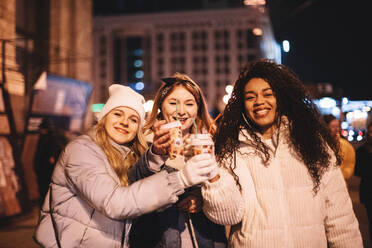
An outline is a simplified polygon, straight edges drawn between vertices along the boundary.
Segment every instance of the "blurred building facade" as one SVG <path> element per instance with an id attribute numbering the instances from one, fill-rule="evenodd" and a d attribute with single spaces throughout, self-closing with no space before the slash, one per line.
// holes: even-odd
<path id="1" fill-rule="evenodd" d="M 26 192 L 26 198 L 34 199 L 38 198 L 37 188 L 32 168 L 32 162 L 35 145 L 38 135 L 37 131 L 28 135 L 28 116 L 31 110 L 32 100 L 36 91 L 35 86 L 42 76 L 46 74 L 52 74 L 64 78 L 83 81 L 89 84 L 92 82 L 92 60 L 93 56 L 92 29 L 92 10 L 93 4 L 91 0 L 71 0 L 67 1 L 53 0 L 1 0 L 0 5 L 0 49 L 1 53 L 0 60 L 1 65 L 0 84 L 1 88 L 0 95 L 0 135 L 10 140 L 15 156 L 17 171 L 24 177 L 23 188 Z M 43 93 L 48 95 L 48 88 L 44 84 Z M 87 116 L 87 122 L 91 121 Z"/>
<path id="2" fill-rule="evenodd" d="M 94 103 L 104 102 L 107 96 L 104 89 L 113 82 L 129 85 L 144 95 L 146 99 L 152 99 L 159 85 L 162 77 L 169 76 L 176 72 L 186 73 L 199 83 L 205 94 L 210 109 L 221 106 L 222 98 L 225 93 L 226 85 L 234 83 L 240 70 L 246 62 L 258 58 L 269 58 L 280 62 L 280 47 L 275 41 L 269 16 L 264 5 L 231 8 L 187 11 L 176 11 L 147 14 L 126 14 L 107 16 L 98 16 L 94 18 L 94 69 L 93 80 L 95 88 L 93 98 Z"/>

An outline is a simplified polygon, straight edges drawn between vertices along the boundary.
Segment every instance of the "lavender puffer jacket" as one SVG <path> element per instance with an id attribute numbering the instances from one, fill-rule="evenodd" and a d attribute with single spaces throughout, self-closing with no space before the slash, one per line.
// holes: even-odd
<path id="1" fill-rule="evenodd" d="M 47 195 L 41 210 L 39 222 L 35 234 L 36 241 L 43 247 L 58 247 L 56 241 L 50 210 L 50 200 L 53 211 L 53 218 L 56 224 L 56 231 L 62 247 L 128 247 L 127 237 L 131 227 L 131 219 L 178 201 L 178 195 L 182 194 L 184 190 L 175 173 L 162 172 L 134 183 L 127 187 L 122 187 L 116 174 L 110 165 L 102 149 L 87 135 L 82 135 L 69 143 L 62 153 L 54 170 L 51 182 L 52 200 L 50 198 L 50 191 Z M 114 144 L 126 157 L 129 148 Z"/>

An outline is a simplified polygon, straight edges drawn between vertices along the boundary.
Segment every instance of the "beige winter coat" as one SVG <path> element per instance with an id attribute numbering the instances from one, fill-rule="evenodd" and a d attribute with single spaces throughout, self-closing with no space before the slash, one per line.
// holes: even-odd
<path id="1" fill-rule="evenodd" d="M 362 240 L 357 220 L 354 214 L 351 201 L 340 169 L 335 167 L 330 168 L 323 176 L 319 191 L 315 196 L 313 190 L 313 183 L 306 167 L 294 152 L 288 139 L 288 129 L 282 125 L 281 134 L 277 148 L 272 144 L 276 141 L 268 140 L 264 141 L 271 147 L 272 160 L 268 166 L 264 166 L 260 159 L 255 153 L 255 148 L 248 144 L 248 139 L 240 133 L 239 138 L 241 144 L 237 154 L 235 171 L 243 190 L 240 192 L 231 174 L 222 167 L 220 171 L 220 179 L 213 183 L 206 183 L 201 190 L 204 198 L 204 211 L 209 219 L 217 223 L 225 225 L 232 225 L 229 240 L 229 247 L 248 247 L 289 248 L 293 247 L 320 248 L 326 248 L 328 243 L 330 247 L 362 247 Z"/>

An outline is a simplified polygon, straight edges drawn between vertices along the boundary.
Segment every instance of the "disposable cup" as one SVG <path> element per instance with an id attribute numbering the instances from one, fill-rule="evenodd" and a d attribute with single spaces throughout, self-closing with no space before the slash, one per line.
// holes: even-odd
<path id="1" fill-rule="evenodd" d="M 190 144 L 193 155 L 203 154 L 204 153 L 208 153 L 212 155 L 213 157 L 214 153 L 214 143 L 209 133 L 205 134 L 192 134 L 191 137 L 191 142 Z"/>
<path id="2" fill-rule="evenodd" d="M 181 128 L 182 124 L 178 121 L 174 121 L 176 122 L 171 122 L 163 125 L 159 128 L 162 129 L 168 129 L 170 134 L 171 143 L 169 149 L 168 147 L 168 152 L 170 159 L 173 159 L 180 158 L 184 159 L 184 152 L 183 143 L 182 132 Z"/>

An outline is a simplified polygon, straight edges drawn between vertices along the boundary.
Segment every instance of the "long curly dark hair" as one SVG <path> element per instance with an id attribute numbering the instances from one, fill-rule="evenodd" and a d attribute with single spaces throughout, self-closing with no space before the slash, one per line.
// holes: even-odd
<path id="1" fill-rule="evenodd" d="M 262 78 L 270 84 L 276 98 L 277 104 L 277 109 L 276 122 L 279 126 L 282 116 L 286 116 L 288 120 L 290 139 L 295 151 L 303 161 L 307 167 L 314 184 L 314 194 L 318 191 L 321 178 L 324 173 L 331 164 L 331 156 L 329 153 L 329 147 L 333 150 L 339 166 L 341 160 L 338 141 L 332 137 L 328 129 L 322 120 L 317 108 L 313 102 L 310 95 L 303 84 L 295 73 L 287 67 L 268 60 L 264 59 L 251 62 L 242 70 L 235 84 L 233 91 L 218 123 L 217 131 L 215 135 L 215 149 L 217 160 L 220 162 L 226 159 L 233 159 L 234 153 L 238 149 L 239 145 L 238 135 L 242 129 L 246 129 L 253 139 L 256 150 L 261 157 L 265 165 L 269 165 L 270 155 L 268 148 L 257 134 L 259 128 L 250 120 L 245 121 L 242 113 L 245 113 L 244 100 L 244 89 L 249 80 L 253 78 Z M 233 162 L 230 169 L 240 187 L 238 179 L 234 172 L 234 164 Z"/>

